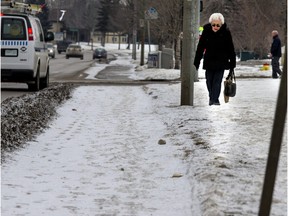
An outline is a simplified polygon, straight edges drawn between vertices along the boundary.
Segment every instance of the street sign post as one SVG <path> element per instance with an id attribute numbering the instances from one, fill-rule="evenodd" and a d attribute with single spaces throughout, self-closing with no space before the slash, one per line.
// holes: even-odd
<path id="1" fill-rule="evenodd" d="M 145 19 L 148 20 L 158 19 L 158 12 L 155 8 L 151 7 L 149 9 L 145 11 Z"/>
<path id="2" fill-rule="evenodd" d="M 151 51 L 151 49 L 150 44 L 151 44 L 150 37 L 151 39 L 150 34 L 150 20 L 153 20 L 158 19 L 158 12 L 155 8 L 151 7 L 146 11 L 145 12 L 145 20 L 147 20 L 147 25 L 148 35 L 149 51 L 150 53 Z"/>

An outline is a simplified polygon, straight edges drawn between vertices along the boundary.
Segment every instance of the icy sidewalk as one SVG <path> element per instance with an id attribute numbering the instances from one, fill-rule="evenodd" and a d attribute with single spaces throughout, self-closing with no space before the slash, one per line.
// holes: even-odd
<path id="1" fill-rule="evenodd" d="M 180 106 L 180 84 L 153 84 L 145 86 L 87 86 L 77 88 L 72 98 L 58 109 L 59 116 L 43 134 L 16 155 L 13 160 L 2 166 L 2 216 L 19 215 L 70 215 L 165 216 L 221 216 L 232 215 L 257 216 L 263 183 L 275 107 L 280 80 L 266 79 L 237 79 L 237 95 L 226 105 L 221 94 L 221 106 L 208 106 L 208 100 L 205 80 L 195 83 L 194 106 Z M 271 216 L 285 216 L 287 212 L 287 138 L 285 134 L 279 165 L 276 185 L 273 200 Z M 157 144 L 160 139 L 166 140 L 165 146 Z"/>
<path id="2" fill-rule="evenodd" d="M 237 95 L 226 104 L 223 101 L 223 93 L 220 98 L 221 106 L 208 106 L 208 98 L 204 79 L 194 84 L 194 107 L 185 106 L 179 107 L 180 85 L 171 85 L 165 88 L 161 86 L 151 86 L 149 91 L 153 97 L 157 97 L 156 104 L 156 111 L 161 117 L 171 132 L 169 142 L 176 144 L 186 153 L 185 157 L 189 167 L 187 172 L 192 190 L 192 211 L 190 215 L 213 216 L 240 216 L 253 216 L 258 215 L 259 205 L 262 190 L 273 121 L 280 80 L 266 79 L 237 79 Z M 287 216 L 287 130 L 285 130 L 278 169 L 276 184 L 274 192 L 271 215 L 278 216 Z M 166 107 L 161 109 L 158 107 Z"/>
<path id="3" fill-rule="evenodd" d="M 17 153 L 15 160 L 5 165 L 2 169 L 2 215 L 27 215 L 31 216 L 48 215 L 62 216 L 75 215 L 161 215 L 189 215 L 191 202 L 189 181 L 187 177 L 173 178 L 174 174 L 185 172 L 181 159 L 174 156 L 177 151 L 177 146 L 171 145 L 159 145 L 158 141 L 168 133 L 164 125 L 153 112 L 151 105 L 151 98 L 147 97 L 142 86 L 110 87 L 104 86 L 102 87 L 80 87 L 75 91 L 72 99 L 67 102 L 58 111 L 60 115 L 58 119 L 53 122 L 48 130 L 39 136 L 35 142 L 30 142 L 26 149 Z"/>

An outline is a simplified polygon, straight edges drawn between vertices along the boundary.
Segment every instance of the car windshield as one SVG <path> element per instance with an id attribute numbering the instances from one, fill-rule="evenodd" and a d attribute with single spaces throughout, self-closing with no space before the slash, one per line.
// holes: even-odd
<path id="1" fill-rule="evenodd" d="M 48 49 L 49 48 L 53 48 L 53 44 L 47 44 Z"/>

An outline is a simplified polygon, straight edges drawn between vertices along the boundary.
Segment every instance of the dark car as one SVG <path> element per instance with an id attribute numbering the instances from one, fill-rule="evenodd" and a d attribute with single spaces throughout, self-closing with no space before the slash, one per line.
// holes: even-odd
<path id="1" fill-rule="evenodd" d="M 67 49 L 66 52 L 66 59 L 69 59 L 71 57 L 77 57 L 81 59 L 82 61 L 83 59 L 83 54 L 82 50 L 83 50 L 80 45 L 74 44 L 70 44 Z"/>
<path id="2" fill-rule="evenodd" d="M 72 41 L 64 40 L 62 41 L 58 41 L 57 44 L 57 51 L 60 55 L 61 53 L 62 52 L 66 52 L 67 49 L 70 44 L 72 44 Z"/>
<path id="3" fill-rule="evenodd" d="M 93 59 L 101 59 L 99 60 L 103 59 L 107 59 L 107 51 L 103 48 L 96 48 L 93 53 Z"/>

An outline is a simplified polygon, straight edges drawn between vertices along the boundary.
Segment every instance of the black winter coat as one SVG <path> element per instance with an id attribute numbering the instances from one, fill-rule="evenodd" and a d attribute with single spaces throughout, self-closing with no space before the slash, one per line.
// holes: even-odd
<path id="1" fill-rule="evenodd" d="M 197 47 L 196 56 L 195 54 L 194 64 L 197 69 L 198 70 L 202 57 L 204 57 L 203 68 L 204 69 L 212 70 L 217 69 L 215 70 L 224 69 L 234 69 L 236 66 L 236 54 L 235 54 L 233 42 L 231 34 L 225 22 L 217 32 L 214 32 L 210 23 L 205 25 Z"/>
<path id="2" fill-rule="evenodd" d="M 281 42 L 278 36 L 279 35 L 277 35 L 273 37 L 273 42 L 271 46 L 271 50 L 270 51 L 273 57 L 281 57 Z"/>

